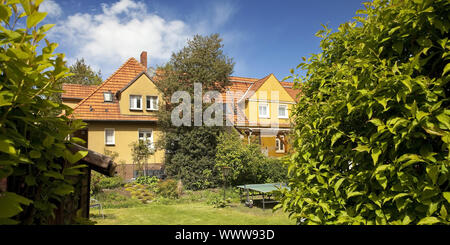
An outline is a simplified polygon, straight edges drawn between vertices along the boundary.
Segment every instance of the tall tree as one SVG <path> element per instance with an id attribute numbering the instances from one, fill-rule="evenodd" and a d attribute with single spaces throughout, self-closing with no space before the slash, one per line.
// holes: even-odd
<path id="1" fill-rule="evenodd" d="M 87 85 L 97 85 L 101 83 L 102 83 L 101 70 L 95 71 L 89 66 L 91 65 L 86 64 L 84 58 L 80 58 L 82 59 L 77 59 L 76 62 L 69 67 L 70 71 L 74 75 L 63 78 L 62 81 L 64 83 L 80 84 Z"/>
<path id="2" fill-rule="evenodd" d="M 295 152 L 291 158 L 290 168 L 290 190 L 285 190 L 281 205 L 303 224 L 450 224 L 450 97 L 449 56 L 450 2 L 446 0 L 375 0 L 365 4 L 365 9 L 358 11 L 357 21 L 343 24 L 334 34 L 327 27 L 316 35 L 323 38 L 321 42 L 322 52 L 309 58 L 307 62 L 299 65 L 307 70 L 306 77 L 295 77 L 306 82 L 302 85 L 303 95 L 294 110 L 295 118 Z"/>
<path id="3" fill-rule="evenodd" d="M 223 54 L 222 40 L 217 33 L 209 36 L 195 35 L 182 50 L 173 54 L 170 60 L 165 66 L 158 68 L 156 79 L 158 86 L 164 94 L 165 110 L 161 110 L 159 117 L 160 125 L 166 130 L 160 146 L 166 150 L 166 171 L 169 177 L 181 179 L 186 187 L 192 189 L 201 189 L 217 185 L 218 175 L 214 169 L 215 155 L 218 135 L 223 131 L 223 127 L 217 126 L 194 126 L 194 117 L 190 118 L 191 125 L 175 127 L 171 120 L 171 112 L 177 104 L 171 103 L 171 96 L 178 91 L 186 91 L 191 96 L 191 115 L 194 115 L 194 83 L 201 83 L 203 91 L 211 90 L 222 91 L 231 82 L 227 79 L 233 70 L 234 64 L 232 60 Z"/>

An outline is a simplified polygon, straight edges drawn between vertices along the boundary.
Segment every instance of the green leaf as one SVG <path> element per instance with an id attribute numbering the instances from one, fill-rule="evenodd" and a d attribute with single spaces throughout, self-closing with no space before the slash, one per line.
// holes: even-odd
<path id="1" fill-rule="evenodd" d="M 41 153 L 39 151 L 33 150 L 31 151 L 30 152 L 30 158 L 34 159 L 33 158 L 37 159 L 35 158 L 39 158 L 41 157 Z"/>
<path id="2" fill-rule="evenodd" d="M 450 192 L 444 192 L 442 193 L 444 198 L 446 199 L 449 204 L 450 202 Z"/>
<path id="3" fill-rule="evenodd" d="M 370 150 L 370 147 L 369 147 L 366 145 L 359 145 L 352 150 L 355 150 L 359 152 L 368 152 L 369 154 Z"/>
<path id="4" fill-rule="evenodd" d="M 439 170 L 439 166 L 427 166 L 426 169 L 427 174 L 430 179 L 431 179 L 433 184 L 436 184 L 437 178 L 438 180 Z"/>
<path id="5" fill-rule="evenodd" d="M 47 13 L 43 12 L 34 12 L 33 14 L 29 15 L 26 22 L 27 26 L 27 28 L 31 28 L 35 26 L 40 22 L 46 17 Z"/>
<path id="6" fill-rule="evenodd" d="M 53 189 L 53 193 L 54 193 L 61 196 L 67 195 L 74 192 L 74 190 L 73 186 L 66 184 L 62 184 L 57 187 L 58 188 Z"/>
<path id="7" fill-rule="evenodd" d="M 361 192 L 355 191 L 357 192 L 352 192 L 348 193 L 347 198 L 350 198 L 356 196 L 365 195 L 363 194 L 365 193 Z"/>
<path id="8" fill-rule="evenodd" d="M 446 76 L 444 75 L 447 74 L 449 72 L 450 68 L 450 63 L 446 64 L 446 65 L 443 70 L 442 76 Z"/>
<path id="9" fill-rule="evenodd" d="M 12 141 L 8 139 L 3 138 L 0 138 L 0 151 L 11 155 L 16 155 L 16 150 L 12 144 Z"/>
<path id="10" fill-rule="evenodd" d="M 12 14 L 10 8 L 2 4 L 1 6 L 0 4 L 0 19 L 3 20 L 9 20 L 10 15 Z"/>
<path id="11" fill-rule="evenodd" d="M 375 149 L 372 149 L 372 154 L 371 154 L 374 165 L 376 165 L 378 161 L 378 159 L 380 155 L 383 152 L 379 149 L 377 148 L 373 148 Z"/>
<path id="12" fill-rule="evenodd" d="M 71 163 L 73 164 L 77 162 L 83 158 L 88 154 L 88 151 L 79 151 L 74 154 L 71 154 L 67 149 L 65 156 L 66 154 L 66 159 Z"/>
<path id="13" fill-rule="evenodd" d="M 336 141 L 343 135 L 341 132 L 338 132 L 332 136 L 331 142 L 331 146 L 333 146 Z"/>
<path id="14" fill-rule="evenodd" d="M 338 193 L 340 193 L 339 190 L 338 190 L 341 185 L 345 179 L 346 178 L 342 178 L 338 180 L 334 186 L 335 193 L 337 193 L 339 195 Z"/>
<path id="15" fill-rule="evenodd" d="M 11 192 L 2 192 L 4 193 L 0 193 L 0 218 L 9 218 L 16 215 L 22 211 L 23 211 L 21 205 L 28 205 L 33 202 L 32 201 L 24 197 Z"/>
<path id="16" fill-rule="evenodd" d="M 450 130 L 450 117 L 445 114 L 446 113 L 442 113 L 436 116 L 436 117 L 440 123 L 441 122 L 444 126 L 445 124 L 446 129 Z"/>
<path id="17" fill-rule="evenodd" d="M 416 224 L 419 225 L 430 225 L 442 222 L 437 218 L 435 217 L 426 217 L 422 219 Z"/>

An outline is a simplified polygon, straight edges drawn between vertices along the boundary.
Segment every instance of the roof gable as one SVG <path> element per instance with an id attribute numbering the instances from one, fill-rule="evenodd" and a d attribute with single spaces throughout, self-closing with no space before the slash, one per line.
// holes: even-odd
<path id="1" fill-rule="evenodd" d="M 103 93 L 110 91 L 114 93 L 124 88 L 142 72 L 146 72 L 146 67 L 142 66 L 135 58 L 130 58 L 107 79 L 100 85 L 89 95 L 85 98 L 74 108 L 73 115 L 76 118 L 86 120 L 142 120 L 149 121 L 147 120 L 156 121 L 155 117 L 140 115 L 121 115 L 117 99 L 112 102 L 104 102 Z"/>

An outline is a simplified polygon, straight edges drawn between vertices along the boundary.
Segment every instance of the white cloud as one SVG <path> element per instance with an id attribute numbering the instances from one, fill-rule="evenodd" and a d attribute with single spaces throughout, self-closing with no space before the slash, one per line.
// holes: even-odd
<path id="1" fill-rule="evenodd" d="M 43 12 L 47 12 L 47 16 L 50 17 L 57 17 L 61 16 L 63 12 L 60 6 L 53 0 L 45 0 L 47 1 L 43 1 L 39 8 L 39 11 Z"/>
<path id="2" fill-rule="evenodd" d="M 77 58 L 83 58 L 93 67 L 99 67 L 104 77 L 110 76 L 128 57 L 139 57 L 141 51 L 147 51 L 151 67 L 168 61 L 172 53 L 183 47 L 188 39 L 197 33 L 205 34 L 218 32 L 217 28 L 225 23 L 233 13 L 232 6 L 221 4 L 209 9 L 210 13 L 205 14 L 203 19 L 190 23 L 174 18 L 167 20 L 155 13 L 148 13 L 146 3 L 130 0 L 121 0 L 112 4 L 102 4 L 100 12 L 95 14 L 85 13 L 76 13 L 60 20 L 49 35 L 63 45 L 68 57 L 69 64 Z M 201 24 L 210 23 L 209 27 Z"/>

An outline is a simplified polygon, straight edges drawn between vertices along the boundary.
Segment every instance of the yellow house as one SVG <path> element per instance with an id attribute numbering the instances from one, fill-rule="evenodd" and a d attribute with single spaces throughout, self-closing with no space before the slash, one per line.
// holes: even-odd
<path id="1" fill-rule="evenodd" d="M 271 157 L 280 157 L 286 155 L 289 151 L 288 137 L 292 126 L 291 121 L 291 110 L 296 101 L 299 90 L 293 89 L 293 84 L 288 82 L 281 82 L 272 74 L 260 79 L 256 79 L 237 77 L 229 77 L 232 82 L 231 91 L 238 95 L 233 103 L 237 109 L 237 115 L 241 110 L 242 116 L 234 116 L 234 126 L 240 133 L 242 138 L 249 142 L 254 140 L 261 145 L 262 152 Z M 243 82 L 247 85 L 243 87 Z"/>
<path id="2" fill-rule="evenodd" d="M 77 132 L 75 136 L 82 138 L 86 141 L 89 149 L 102 153 L 109 151 L 119 153 L 114 162 L 123 163 L 117 168 L 120 175 L 127 179 L 135 177 L 136 173 L 132 159 L 130 144 L 144 138 L 150 142 L 150 147 L 154 147 L 161 138 L 162 131 L 157 122 L 157 112 L 161 106 L 162 100 L 162 94 L 153 81 L 151 76 L 147 72 L 147 53 L 142 51 L 140 62 L 133 58 L 128 59 L 118 70 L 98 86 L 90 86 L 71 84 L 64 84 L 62 97 L 62 101 L 73 108 L 73 117 L 85 121 L 88 125 L 87 129 Z M 292 89 L 292 83 L 280 82 L 271 74 L 262 79 L 235 77 L 228 77 L 232 83 L 223 94 L 224 102 L 234 107 L 230 119 L 234 128 L 240 132 L 242 138 L 247 141 L 255 140 L 261 144 L 261 150 L 269 156 L 278 157 L 287 154 L 289 149 L 287 139 L 291 127 L 290 118 L 290 112 L 299 91 Z M 154 155 L 148 160 L 149 164 L 145 168 L 148 175 L 162 175 L 164 170 L 164 150 L 156 150 Z M 226 95 L 231 92 L 235 94 L 230 101 Z"/>

